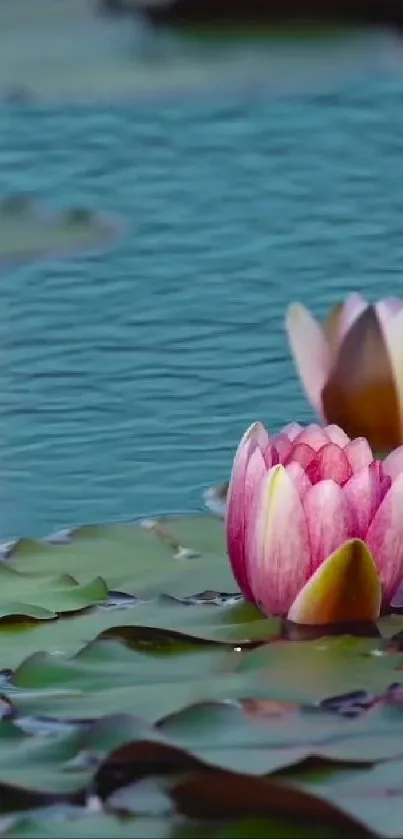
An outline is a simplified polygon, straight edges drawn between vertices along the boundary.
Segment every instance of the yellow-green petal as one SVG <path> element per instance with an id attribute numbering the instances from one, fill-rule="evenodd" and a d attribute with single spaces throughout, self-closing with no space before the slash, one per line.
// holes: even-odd
<path id="1" fill-rule="evenodd" d="M 334 552 L 322 563 L 297 596 L 288 613 L 288 620 L 301 624 L 322 625 L 340 623 L 363 622 L 375 620 L 380 614 L 382 595 L 381 583 L 372 555 L 364 542 L 358 539 L 351 539 Z"/>

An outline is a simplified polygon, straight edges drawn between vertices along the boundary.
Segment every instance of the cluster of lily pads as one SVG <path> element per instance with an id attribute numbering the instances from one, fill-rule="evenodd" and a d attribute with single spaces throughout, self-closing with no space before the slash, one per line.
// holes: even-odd
<path id="1" fill-rule="evenodd" d="M 2 808 L 0 834 L 5 837 L 201 837 L 390 837 L 403 837 L 403 617 L 399 594 L 402 559 L 401 517 L 402 451 L 377 423 L 365 426 L 366 436 L 347 437 L 361 420 L 354 407 L 364 387 L 372 393 L 383 387 L 374 357 L 366 370 L 364 360 L 372 345 L 364 328 L 380 332 L 398 400 L 399 384 L 391 336 L 403 309 L 395 300 L 360 309 L 355 295 L 331 318 L 331 337 L 320 339 L 319 327 L 302 309 L 292 309 L 288 325 L 302 376 L 328 424 L 303 428 L 294 423 L 273 437 L 257 422 L 246 432 L 235 456 L 229 486 L 206 494 L 217 515 L 202 514 L 121 524 L 78 527 L 44 540 L 21 539 L 3 546 L 0 567 L 0 784 Z M 338 378 L 337 366 L 349 339 L 358 351 L 350 354 L 351 381 Z M 333 404 L 353 407 L 343 430 L 329 413 Z M 322 396 L 333 378 L 344 397 L 335 402 Z M 372 441 L 391 452 L 383 459 L 375 458 L 369 445 Z M 390 417 L 394 435 L 400 427 L 398 414 Z"/>
<path id="2" fill-rule="evenodd" d="M 151 837 L 326 836 L 359 835 L 400 836 L 403 813 L 398 797 L 390 808 L 389 791 L 398 785 L 403 762 L 400 732 L 403 703 L 402 617 L 396 613 L 355 628 L 356 635 L 325 633 L 312 627 L 300 627 L 280 617 L 268 617 L 239 594 L 228 562 L 224 529 L 217 517 L 201 515 L 126 524 L 81 527 L 47 541 L 23 540 L 5 546 L 1 567 L 1 656 L 0 785 L 3 814 L 0 829 L 5 837 L 76 836 Z"/>

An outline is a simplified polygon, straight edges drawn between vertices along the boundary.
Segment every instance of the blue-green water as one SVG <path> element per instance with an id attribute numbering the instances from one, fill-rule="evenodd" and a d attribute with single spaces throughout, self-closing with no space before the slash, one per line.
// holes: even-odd
<path id="1" fill-rule="evenodd" d="M 247 422 L 260 417 L 274 428 L 291 419 L 307 420 L 311 415 L 295 375 L 283 331 L 284 308 L 299 297 L 321 313 L 349 289 L 358 288 L 372 296 L 403 293 L 403 77 L 360 80 L 337 93 L 279 100 L 245 94 L 161 103 L 103 107 L 8 109 L 0 110 L 0 192 L 31 188 L 57 206 L 80 201 L 122 214 L 127 224 L 125 235 L 111 252 L 2 269 L 0 320 L 0 535 L 41 534 L 70 523 L 201 507 L 201 489 L 226 477 L 235 445 Z"/>

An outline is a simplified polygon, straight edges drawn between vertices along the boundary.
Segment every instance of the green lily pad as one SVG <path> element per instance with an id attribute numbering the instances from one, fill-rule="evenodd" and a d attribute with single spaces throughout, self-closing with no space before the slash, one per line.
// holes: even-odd
<path id="1" fill-rule="evenodd" d="M 304 777 L 304 773 L 296 773 L 294 783 L 296 787 L 314 794 L 319 800 L 338 807 L 344 813 L 358 822 L 373 834 L 391 839 L 399 839 L 402 835 L 403 809 L 403 760 L 389 760 L 369 769 L 323 778 L 309 779 Z"/>
<path id="2" fill-rule="evenodd" d="M 29 796 L 28 801 L 39 803 L 46 796 L 68 795 L 87 788 L 91 781 L 94 769 L 105 755 L 112 749 L 135 737 L 146 736 L 147 727 L 133 717 L 119 714 L 105 717 L 93 723 L 69 725 L 67 731 L 58 730 L 57 725 L 51 736 L 39 728 L 35 735 L 25 731 L 12 720 L 0 721 L 0 787 L 8 787 L 11 793 L 15 790 L 15 797 Z"/>
<path id="3" fill-rule="evenodd" d="M 80 585 L 72 575 L 62 573 L 57 576 L 50 576 L 40 573 L 18 570 L 3 562 L 0 565 L 0 621 L 17 617 L 26 617 L 38 620 L 45 620 L 55 618 L 58 614 L 77 611 L 102 602 L 106 599 L 108 592 L 106 585 L 101 577 L 96 577 Z"/>
<path id="4" fill-rule="evenodd" d="M 281 623 L 277 618 L 265 618 L 253 605 L 244 603 L 235 604 L 229 603 L 221 606 L 207 605 L 186 606 L 172 599 L 162 598 L 144 604 L 140 604 L 132 611 L 122 615 L 122 626 L 116 626 L 116 614 L 114 628 L 111 624 L 109 631 L 105 626 L 106 632 L 130 639 L 130 633 L 134 639 L 136 626 L 140 635 L 140 628 L 153 627 L 157 629 L 180 632 L 191 638 L 231 645 L 248 646 L 251 642 L 266 641 L 279 635 Z"/>
<path id="5" fill-rule="evenodd" d="M 91 643 L 72 659 L 45 653 L 36 653 L 25 661 L 16 671 L 12 679 L 10 689 L 4 688 L 12 699 L 18 712 L 24 714 L 45 714 L 62 719 L 67 718 L 97 717 L 106 714 L 123 712 L 134 714 L 152 722 L 167 714 L 205 697 L 222 698 L 239 695 L 243 679 L 225 671 L 229 653 L 220 647 L 198 648 L 197 655 L 193 646 L 181 649 L 180 645 L 166 652 L 154 652 L 152 644 L 144 644 L 144 649 L 132 650 L 117 641 L 103 640 Z"/>
<path id="6" fill-rule="evenodd" d="M 150 649 L 174 644 L 201 642 L 221 644 L 230 648 L 275 638 L 279 632 L 280 622 L 276 619 L 264 619 L 258 610 L 248 604 L 201 605 L 191 606 L 163 598 L 125 608 L 97 608 L 81 613 L 74 614 L 74 620 L 63 616 L 49 624 L 28 621 L 0 624 L 0 663 L 2 667 L 11 668 L 18 667 L 24 659 L 39 650 L 51 652 L 56 651 L 74 655 L 90 640 L 99 636 L 122 639 L 132 646 L 142 644 Z"/>
<path id="7" fill-rule="evenodd" d="M 392 640 L 394 636 L 398 636 L 403 630 L 403 614 L 392 614 L 380 618 L 377 622 L 381 635 L 384 639 Z"/>
<path id="8" fill-rule="evenodd" d="M 5 196 L 0 203 L 0 260 L 22 261 L 45 255 L 69 254 L 85 249 L 97 247 L 103 248 L 116 237 L 117 223 L 102 218 L 85 207 L 72 208 L 63 213 L 46 211 L 41 207 L 28 195 L 18 195 Z"/>
<path id="9" fill-rule="evenodd" d="M 334 638 L 330 637 L 301 643 L 283 641 L 261 647 L 244 655 L 239 663 L 238 672 L 254 674 L 265 683 L 272 697 L 301 702 L 317 702 L 330 696 L 356 690 L 382 691 L 392 682 L 398 681 L 399 671 L 403 664 L 403 654 L 389 655 L 383 653 L 382 646 L 376 639 L 367 639 L 344 636 Z"/>
<path id="10" fill-rule="evenodd" d="M 174 804 L 167 791 L 164 789 L 163 778 L 161 783 L 159 777 L 148 777 L 120 788 L 108 798 L 108 809 L 112 809 L 116 812 L 151 815 L 156 816 L 171 815 L 175 810 Z"/>
<path id="11" fill-rule="evenodd" d="M 175 839 L 174 823 L 164 818 L 155 818 L 137 817 L 127 818 L 104 813 L 93 813 L 88 809 L 59 806 L 50 810 L 38 810 L 23 816 L 13 816 L 4 824 L 5 830 L 0 834 L 6 839 L 71 839 L 71 837 L 80 837 L 80 839 Z"/>
<path id="12" fill-rule="evenodd" d="M 267 776 L 287 767 L 315 758 L 338 763 L 365 764 L 403 755 L 403 745 L 396 737 L 396 720 L 388 713 L 370 714 L 354 719 L 343 719 L 314 708 L 292 707 L 268 701 L 246 700 L 242 702 L 200 703 L 186 708 L 160 721 L 158 725 L 159 740 L 151 733 L 125 744 L 111 753 L 99 770 L 97 784 L 101 795 L 109 794 L 115 777 L 122 786 L 138 775 L 146 759 L 149 773 L 161 771 L 163 765 L 179 772 L 206 769 L 235 772 L 252 776 Z"/>
<path id="13" fill-rule="evenodd" d="M 7 557 L 0 565 L 0 661 L 3 716 L 14 715 L 0 723 L 0 789 L 4 789 L 4 816 L 0 831 L 4 836 L 156 836 L 182 839 L 254 835 L 303 837 L 314 819 L 320 836 L 362 835 L 362 830 L 395 839 L 397 819 L 389 823 L 385 806 L 365 814 L 359 790 L 351 803 L 346 798 L 349 779 L 359 778 L 373 767 L 403 759 L 400 733 L 403 720 L 403 660 L 401 615 L 382 617 L 375 626 L 357 628 L 357 635 L 321 636 L 266 616 L 239 595 L 226 553 L 224 525 L 218 518 L 200 515 L 125 525 L 80 527 L 60 541 L 21 540 L 7 550 Z M 41 805 L 43 809 L 20 816 L 11 811 Z"/>
<path id="14" fill-rule="evenodd" d="M 4 721 L 0 722 L 0 786 L 13 787 L 32 796 L 32 804 L 36 795 L 39 803 L 42 795 L 52 796 L 60 793 L 69 794 L 85 787 L 91 770 L 78 766 L 74 769 L 74 761 L 79 751 L 79 734 L 58 734 L 50 740 L 47 736 L 30 736 L 17 729 L 13 722 Z M 65 772 L 66 763 L 71 763 L 71 771 Z"/>
<path id="15" fill-rule="evenodd" d="M 96 573 L 105 579 L 109 588 L 147 597 L 161 593 L 183 595 L 193 594 L 208 588 L 220 591 L 237 591 L 226 554 L 222 524 L 207 516 L 161 522 L 148 522 L 146 526 L 133 525 L 89 526 L 79 528 L 73 532 L 72 540 L 67 544 L 54 544 L 31 540 L 21 540 L 14 547 L 11 558 L 13 566 L 19 570 L 40 572 L 44 574 L 69 573 L 81 582 L 87 582 Z"/>
<path id="16" fill-rule="evenodd" d="M 304 644 L 276 642 L 251 652 L 240 652 L 220 645 L 204 646 L 176 636 L 157 634 L 157 644 L 153 635 L 134 633 L 130 647 L 105 636 L 87 645 L 74 657 L 39 652 L 30 657 L 16 670 L 6 691 L 22 714 L 47 714 L 61 719 L 97 716 L 122 711 L 135 714 L 152 722 L 194 703 L 222 699 L 255 699 L 317 704 L 330 695 L 335 686 L 345 691 L 356 690 L 358 685 L 380 695 L 395 681 L 396 670 L 403 662 L 402 654 L 370 657 L 376 648 L 373 641 L 358 640 L 349 646 L 348 639 L 328 639 L 324 642 L 309 642 Z M 326 660 L 335 665 L 335 683 L 326 682 Z M 313 679 L 313 673 L 321 671 L 321 665 L 324 673 L 319 682 Z M 112 635 L 119 635 L 120 628 L 110 629 Z M 343 670 L 343 649 L 347 660 Z M 133 628 L 127 627 L 129 635 Z"/>

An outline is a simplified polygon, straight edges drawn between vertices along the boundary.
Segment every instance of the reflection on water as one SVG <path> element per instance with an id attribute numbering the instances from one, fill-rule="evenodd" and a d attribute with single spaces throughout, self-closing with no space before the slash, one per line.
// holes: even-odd
<path id="1" fill-rule="evenodd" d="M 370 71 L 388 70 L 392 54 L 401 54 L 399 39 L 388 32 L 361 33 L 357 31 L 339 28 L 322 37 L 309 30 L 302 37 L 298 30 L 290 37 L 251 37 L 223 42 L 212 39 L 198 39 L 169 31 L 156 31 L 144 20 L 132 17 L 105 17 L 94 13 L 94 4 L 88 0 L 37 0 L 33 5 L 32 0 L 0 0 L 0 31 L 3 37 L 0 53 L 0 95 L 7 100 L 21 102 L 33 99 L 87 101 L 89 97 L 108 100 L 130 95 L 140 98 L 192 90 L 197 92 L 220 88 L 267 89 L 277 94 L 321 89 Z"/>
<path id="2" fill-rule="evenodd" d="M 321 313 L 350 288 L 358 288 L 372 296 L 401 293 L 403 256 L 403 155 L 403 78 L 374 70 L 326 93 L 274 99 L 262 92 L 253 98 L 245 91 L 121 105 L 11 107 L 0 110 L 0 194 L 30 190 L 56 207 L 83 205 L 124 214 L 128 229 L 111 252 L 2 268 L 0 399 L 0 537 L 24 533 L 42 534 L 65 524 L 198 507 L 204 487 L 226 479 L 234 446 L 247 423 L 258 417 L 274 428 L 291 419 L 307 420 L 311 415 L 294 374 L 282 326 L 284 307 L 298 297 Z"/>

